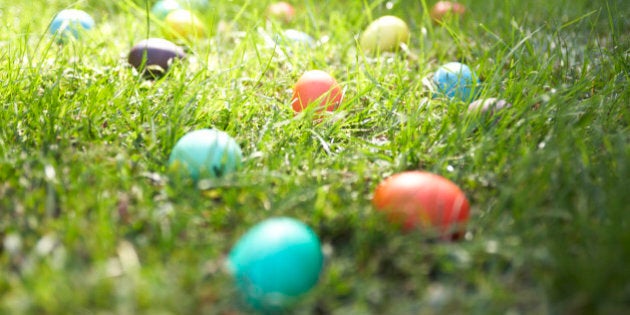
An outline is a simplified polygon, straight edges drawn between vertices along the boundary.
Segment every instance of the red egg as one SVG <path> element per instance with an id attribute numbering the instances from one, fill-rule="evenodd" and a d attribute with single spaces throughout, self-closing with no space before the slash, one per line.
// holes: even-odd
<path id="1" fill-rule="evenodd" d="M 372 202 L 375 208 L 379 211 L 384 212 L 390 221 L 401 226 L 404 231 L 410 231 L 416 229 L 420 229 L 439 236 L 444 239 L 457 239 L 463 236 L 469 216 L 469 203 L 465 195 L 457 185 L 442 176 L 422 171 L 409 171 L 396 174 L 382 181 L 376 188 Z"/>
<path id="2" fill-rule="evenodd" d="M 290 4 L 281 0 L 280 2 L 273 3 L 268 6 L 266 13 L 268 17 L 278 19 L 283 21 L 286 23 L 292 21 L 295 16 L 295 12 L 294 7 Z"/>
<path id="3" fill-rule="evenodd" d="M 465 13 L 466 9 L 464 5 L 456 2 L 446 1 L 438 1 L 432 8 L 430 12 L 430 16 L 434 22 L 439 22 L 443 21 L 446 16 L 449 15 L 457 16 L 461 16 Z"/>
<path id="4" fill-rule="evenodd" d="M 319 70 L 312 70 L 304 73 L 295 84 L 293 94 L 291 105 L 296 112 L 300 112 L 312 104 L 317 103 L 318 111 L 324 109 L 328 111 L 333 111 L 338 107 L 342 99 L 342 90 L 334 78 L 326 72 Z"/>

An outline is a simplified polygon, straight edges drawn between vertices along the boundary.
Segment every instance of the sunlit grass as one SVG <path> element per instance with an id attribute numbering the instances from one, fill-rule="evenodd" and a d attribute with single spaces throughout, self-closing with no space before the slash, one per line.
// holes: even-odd
<path id="1" fill-rule="evenodd" d="M 183 43 L 190 57 L 175 66 L 162 80 L 146 81 L 125 62 L 129 48 L 148 36 L 162 37 L 160 22 L 147 18 L 144 1 L 0 1 L 0 267 L 0 314 L 145 313 L 149 314 L 248 313 L 223 267 L 223 260 L 232 245 L 251 225 L 273 216 L 294 216 L 317 231 L 327 251 L 326 269 L 317 288 L 295 308 L 298 313 L 339 314 L 493 314 L 497 313 L 618 314 L 630 308 L 630 244 L 628 213 L 630 178 L 629 10 L 624 1 L 463 1 L 470 10 L 464 19 L 440 26 L 432 24 L 424 11 L 432 2 L 393 1 L 391 10 L 385 1 L 296 1 L 297 18 L 285 26 L 266 21 L 263 14 L 268 1 L 211 1 L 210 10 L 198 13 L 212 37 Z M 421 169 L 437 173 L 460 185 L 473 205 L 466 239 L 456 243 L 435 243 L 419 232 L 403 234 L 386 224 L 371 206 L 372 191 L 383 178 L 400 171 Z M 242 147 L 245 166 L 234 176 L 199 183 L 199 188 L 171 183 L 166 164 L 173 145 L 186 131 L 214 127 L 232 135 Z M 483 80 L 481 96 L 506 99 L 513 105 L 494 117 L 468 115 L 465 103 L 435 98 L 427 81 L 441 64 L 453 61 L 467 63 Z M 305 70 L 320 69 L 331 73 L 346 91 L 341 108 L 317 123 L 312 112 L 295 115 L 290 106 L 292 86 Z M 384 14 L 398 15 L 409 24 L 412 35 L 408 53 L 365 55 L 357 45 L 358 34 L 372 20 Z M 83 39 L 58 46 L 45 31 L 55 13 L 68 6 L 87 10 L 98 26 Z M 284 27 L 302 30 L 320 41 L 316 48 L 270 46 L 266 40 Z"/>

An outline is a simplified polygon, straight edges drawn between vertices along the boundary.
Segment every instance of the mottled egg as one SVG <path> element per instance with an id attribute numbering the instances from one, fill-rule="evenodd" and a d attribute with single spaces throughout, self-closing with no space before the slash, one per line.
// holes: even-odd
<path id="1" fill-rule="evenodd" d="M 501 110 L 507 108 L 512 107 L 512 105 L 505 100 L 498 99 L 493 97 L 490 98 L 480 99 L 473 102 L 468 105 L 468 114 L 479 114 L 492 116 L 496 114 Z"/>
<path id="2" fill-rule="evenodd" d="M 489 98 L 485 99 L 480 99 L 473 102 L 469 105 L 468 110 L 471 113 L 476 113 L 478 112 L 483 113 L 494 114 L 495 112 L 505 108 L 511 107 L 511 104 L 505 100 L 494 98 Z"/>

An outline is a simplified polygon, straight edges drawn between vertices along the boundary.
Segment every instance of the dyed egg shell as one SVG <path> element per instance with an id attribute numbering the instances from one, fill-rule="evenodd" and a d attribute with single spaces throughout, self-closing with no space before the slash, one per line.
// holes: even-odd
<path id="1" fill-rule="evenodd" d="M 311 47 L 315 47 L 315 40 L 309 35 L 303 32 L 297 30 L 291 29 L 287 29 L 280 35 L 276 36 L 276 42 L 280 44 L 286 43 L 287 44 L 292 44 Z"/>
<path id="2" fill-rule="evenodd" d="M 437 87 L 438 92 L 450 98 L 457 98 L 465 102 L 469 102 L 473 97 L 478 81 L 475 74 L 470 69 L 468 66 L 457 62 L 451 62 L 440 67 L 434 74 L 433 80 Z"/>
<path id="3" fill-rule="evenodd" d="M 209 1 L 207 0 L 179 0 L 184 8 L 187 9 L 205 10 L 208 9 L 209 5 Z"/>
<path id="4" fill-rule="evenodd" d="M 200 38 L 205 36 L 205 29 L 203 23 L 190 11 L 181 9 L 170 12 L 166 17 L 165 22 L 167 27 L 166 32 L 169 38 L 175 39 L 181 37 L 188 39 Z"/>
<path id="5" fill-rule="evenodd" d="M 233 138 L 224 132 L 212 129 L 200 129 L 188 133 L 178 140 L 171 153 L 169 160 L 169 165 L 172 170 L 188 173 L 192 179 L 196 181 L 205 178 L 217 178 L 234 172 L 241 166 L 242 154 L 240 147 Z"/>
<path id="6" fill-rule="evenodd" d="M 468 110 L 471 113 L 477 112 L 493 114 L 497 111 L 506 108 L 511 107 L 511 104 L 504 100 L 495 98 L 489 98 L 485 99 L 480 99 L 473 102 L 469 105 Z"/>
<path id="7" fill-rule="evenodd" d="M 441 22 L 449 16 L 455 16 L 460 17 L 465 13 L 466 9 L 464 5 L 456 2 L 446 1 L 439 1 L 431 8 L 430 12 L 430 16 L 434 22 Z"/>
<path id="8" fill-rule="evenodd" d="M 323 268 L 324 257 L 318 236 L 305 224 L 295 219 L 286 217 L 269 218 L 257 224 L 242 236 L 230 252 L 227 261 L 227 268 L 234 278 L 239 291 L 244 295 L 249 304 L 259 311 L 268 312 L 280 312 L 295 303 L 304 294 L 311 290 L 317 283 Z"/>
<path id="9" fill-rule="evenodd" d="M 360 45 L 362 49 L 369 52 L 388 51 L 394 51 L 398 49 L 401 43 L 405 43 L 409 41 L 409 29 L 406 23 L 398 17 L 392 16 L 383 16 L 373 21 L 360 36 Z"/>
<path id="10" fill-rule="evenodd" d="M 171 64 L 174 59 L 181 59 L 186 56 L 182 48 L 167 40 L 159 38 L 150 38 L 141 41 L 132 47 L 128 56 L 128 62 L 138 70 L 148 76 L 155 77 L 161 76 L 167 72 L 171 65 Z"/>
<path id="11" fill-rule="evenodd" d="M 161 20 L 165 19 L 167 15 L 173 11 L 177 10 L 182 9 L 182 7 L 179 2 L 178 2 L 174 0 L 162 0 L 155 3 L 151 10 L 152 14 L 156 16 L 157 18 Z"/>
<path id="12" fill-rule="evenodd" d="M 469 203 L 465 195 L 456 184 L 441 176 L 423 171 L 409 171 L 396 174 L 382 181 L 375 190 L 372 203 L 377 210 L 385 213 L 388 219 L 392 222 L 398 224 L 406 231 L 420 229 L 439 236 L 444 239 L 458 238 L 462 236 L 465 231 L 465 226 L 469 217 Z"/>
<path id="13" fill-rule="evenodd" d="M 342 91 L 340 87 L 332 76 L 325 72 L 320 70 L 312 70 L 304 73 L 295 84 L 293 94 L 291 105 L 295 112 L 300 112 L 313 103 L 318 103 L 319 110 L 324 109 L 328 111 L 333 111 L 338 107 L 342 99 Z"/>
<path id="14" fill-rule="evenodd" d="M 62 41 L 70 37 L 79 38 L 82 33 L 93 28 L 94 28 L 95 23 L 92 17 L 87 13 L 85 11 L 73 9 L 67 9 L 59 12 L 54 18 L 50 25 L 49 29 L 50 33 L 56 36 L 59 36 L 59 40 Z"/>
<path id="15" fill-rule="evenodd" d="M 290 4 L 281 0 L 280 2 L 273 3 L 268 6 L 266 10 L 266 15 L 270 18 L 279 20 L 288 23 L 294 19 L 295 15 L 295 11 L 294 7 Z"/>

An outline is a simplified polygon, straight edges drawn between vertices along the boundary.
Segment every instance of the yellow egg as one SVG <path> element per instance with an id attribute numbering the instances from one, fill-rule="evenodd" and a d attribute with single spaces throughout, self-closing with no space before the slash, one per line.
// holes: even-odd
<path id="1" fill-rule="evenodd" d="M 181 9 L 173 11 L 166 16 L 165 22 L 166 26 L 165 35 L 172 39 L 182 38 L 191 39 L 200 38 L 205 36 L 205 29 L 203 24 L 191 11 Z"/>
<path id="2" fill-rule="evenodd" d="M 368 52 L 387 51 L 394 51 L 398 49 L 401 43 L 407 43 L 409 40 L 409 29 L 406 23 L 398 17 L 392 16 L 383 16 L 373 21 L 362 34 L 360 38 L 360 45 L 363 50 Z"/>

